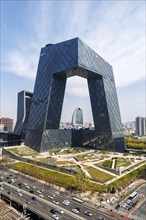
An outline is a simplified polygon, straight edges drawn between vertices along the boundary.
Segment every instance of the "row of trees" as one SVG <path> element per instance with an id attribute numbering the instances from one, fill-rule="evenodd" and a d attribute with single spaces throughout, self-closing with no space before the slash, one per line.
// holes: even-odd
<path id="1" fill-rule="evenodd" d="M 138 139 L 128 138 L 126 137 L 125 139 L 127 147 L 141 149 L 146 149 L 146 139 Z"/>

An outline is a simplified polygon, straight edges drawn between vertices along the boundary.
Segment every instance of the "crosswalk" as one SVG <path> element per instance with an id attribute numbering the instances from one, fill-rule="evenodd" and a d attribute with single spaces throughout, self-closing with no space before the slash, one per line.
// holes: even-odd
<path id="1" fill-rule="evenodd" d="M 131 213 L 131 215 L 130 213 L 128 217 L 135 220 L 145 220 L 145 217 L 143 218 L 138 217 L 134 215 Z"/>

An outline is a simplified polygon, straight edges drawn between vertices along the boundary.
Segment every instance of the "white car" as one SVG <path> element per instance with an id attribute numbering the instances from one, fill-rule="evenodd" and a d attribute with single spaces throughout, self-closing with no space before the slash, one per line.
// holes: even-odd
<path id="1" fill-rule="evenodd" d="M 0 191 L 4 190 L 3 189 L 3 187 L 0 187 Z"/>
<path id="2" fill-rule="evenodd" d="M 19 191 L 18 196 L 22 197 L 22 192 L 21 194 Z"/>
<path id="3" fill-rule="evenodd" d="M 15 191 L 20 192 L 20 189 L 15 189 Z"/>
<path id="4" fill-rule="evenodd" d="M 57 191 L 54 193 L 59 195 L 60 193 Z"/>
<path id="5" fill-rule="evenodd" d="M 72 208 L 72 212 L 76 213 L 76 214 L 80 212 L 78 210 L 74 208 L 73 210 Z"/>
<path id="6" fill-rule="evenodd" d="M 60 203 L 57 201 L 53 201 L 54 204 L 58 205 Z"/>
<path id="7" fill-rule="evenodd" d="M 69 200 L 64 200 L 62 203 L 67 206 L 71 203 L 70 202 Z"/>
<path id="8" fill-rule="evenodd" d="M 43 198 L 45 196 L 43 194 L 39 194 L 39 197 Z"/>
<path id="9" fill-rule="evenodd" d="M 64 214 L 64 211 L 60 209 L 57 209 L 57 212 L 61 213 L 59 214 Z"/>
<path id="10" fill-rule="evenodd" d="M 59 216 L 55 215 L 52 215 L 52 218 L 56 220 L 59 220 Z"/>
<path id="11" fill-rule="evenodd" d="M 29 189 L 30 188 L 27 184 L 25 187 L 25 188 Z"/>
<path id="12" fill-rule="evenodd" d="M 39 191 L 36 191 L 36 193 L 41 194 L 41 191 L 37 190 Z"/>
<path id="13" fill-rule="evenodd" d="M 84 211 L 84 214 L 88 216 L 92 216 L 92 213 L 88 211 Z"/>
<path id="14" fill-rule="evenodd" d="M 54 197 L 50 195 L 48 195 L 48 198 L 53 199 L 54 199 Z"/>

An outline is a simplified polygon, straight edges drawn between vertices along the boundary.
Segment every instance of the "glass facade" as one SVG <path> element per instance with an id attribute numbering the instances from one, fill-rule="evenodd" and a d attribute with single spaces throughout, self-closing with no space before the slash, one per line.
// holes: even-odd
<path id="1" fill-rule="evenodd" d="M 22 91 L 18 93 L 18 97 L 17 112 L 17 119 L 16 124 L 14 130 L 14 134 L 21 135 L 21 138 L 24 139 L 26 134 L 26 129 L 28 125 L 28 119 L 30 111 L 32 96 L 34 95 L 30 92 L 24 91 Z"/>
<path id="2" fill-rule="evenodd" d="M 81 108 L 79 107 L 75 109 L 73 113 L 72 120 L 72 125 L 73 127 L 77 125 L 83 126 L 83 113 Z"/>
<path id="3" fill-rule="evenodd" d="M 69 147 L 91 147 L 97 149 L 101 149 L 113 151 L 124 152 L 125 146 L 123 135 L 121 120 L 113 72 L 111 65 L 102 58 L 81 40 L 78 38 L 70 40 L 52 45 L 52 43 L 41 49 L 40 57 L 36 79 L 30 112 L 28 125 L 25 140 L 25 144 L 40 152 L 48 151 L 50 149 Z M 95 130 L 59 130 L 60 120 L 67 77 L 75 76 L 76 75 L 83 77 L 87 79 L 95 128 Z"/>

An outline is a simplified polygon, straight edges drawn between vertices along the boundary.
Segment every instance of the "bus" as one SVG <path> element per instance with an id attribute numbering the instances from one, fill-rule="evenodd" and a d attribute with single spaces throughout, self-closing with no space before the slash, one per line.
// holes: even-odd
<path id="1" fill-rule="evenodd" d="M 72 199 L 77 202 L 81 203 L 81 205 L 84 201 L 78 198 L 74 197 Z"/>
<path id="2" fill-rule="evenodd" d="M 128 199 L 132 201 L 134 199 L 135 199 L 138 194 L 139 193 L 135 191 L 135 192 L 132 193 L 128 198 Z"/>

